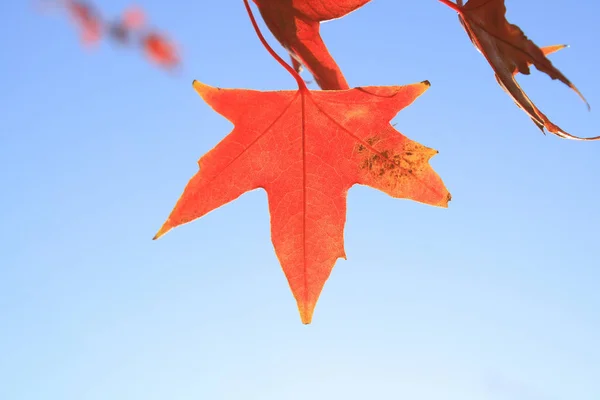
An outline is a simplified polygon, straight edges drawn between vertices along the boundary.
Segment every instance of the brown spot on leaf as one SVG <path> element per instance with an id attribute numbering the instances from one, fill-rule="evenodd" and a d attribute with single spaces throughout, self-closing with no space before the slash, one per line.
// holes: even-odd
<path id="1" fill-rule="evenodd" d="M 363 156 L 360 164 L 360 168 L 367 171 L 379 180 L 385 180 L 386 185 L 393 186 L 402 185 L 407 179 L 411 179 L 420 174 L 422 170 L 426 167 L 428 161 L 436 152 L 423 146 L 410 143 L 406 143 L 403 151 L 397 153 L 397 149 L 389 149 L 381 150 L 373 149 L 363 145 L 358 145 L 359 151 Z M 367 143 L 375 143 L 377 138 L 368 138 Z"/>

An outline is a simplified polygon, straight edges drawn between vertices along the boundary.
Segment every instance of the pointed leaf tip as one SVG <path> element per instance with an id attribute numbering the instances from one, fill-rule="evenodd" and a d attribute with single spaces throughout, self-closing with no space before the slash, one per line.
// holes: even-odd
<path id="1" fill-rule="evenodd" d="M 310 305 L 306 304 L 304 305 L 298 304 L 298 308 L 300 315 L 302 324 L 307 325 L 311 324 L 315 306 L 315 304 Z"/>
<path id="2" fill-rule="evenodd" d="M 201 82 L 195 79 L 194 79 L 192 83 L 193 88 L 198 91 L 204 86 Z"/>
<path id="3" fill-rule="evenodd" d="M 193 80 L 192 85 L 195 90 L 199 93 L 200 93 L 212 87 L 203 83 L 198 80 Z"/>
<path id="4" fill-rule="evenodd" d="M 156 240 L 158 239 L 168 232 L 171 228 L 169 227 L 167 227 L 166 222 L 159 230 L 152 239 L 152 240 Z"/>

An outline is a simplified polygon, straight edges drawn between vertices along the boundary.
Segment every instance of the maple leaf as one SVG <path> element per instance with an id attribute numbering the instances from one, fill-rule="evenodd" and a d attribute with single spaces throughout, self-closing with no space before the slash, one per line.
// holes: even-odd
<path id="1" fill-rule="evenodd" d="M 257 5 L 266 24 L 275 37 L 291 54 L 296 71 L 300 72 L 301 65 L 305 66 L 312 74 L 320 87 L 325 90 L 335 90 L 348 89 L 349 87 L 340 69 L 329 52 L 320 35 L 320 22 L 342 17 L 366 4 L 372 0 L 253 0 Z"/>
<path id="2" fill-rule="evenodd" d="M 599 140 L 600 136 L 591 138 L 581 138 L 568 133 L 550 121 L 546 115 L 541 112 L 524 92 L 515 79 L 515 73 L 530 74 L 530 66 L 534 65 L 538 70 L 545 73 L 553 79 L 561 81 L 575 91 L 587 105 L 589 110 L 589 105 L 581 93 L 552 63 L 546 55 L 565 46 L 552 46 L 543 51 L 529 39 L 518 26 L 509 23 L 506 18 L 506 9 L 504 0 L 468 0 L 464 5 L 462 0 L 457 0 L 456 4 L 448 0 L 439 0 L 458 12 L 460 21 L 476 48 L 484 55 L 494 71 L 498 83 L 513 99 L 518 106 L 525 111 L 542 132 L 546 130 L 560 137 L 579 140 Z"/>
<path id="3" fill-rule="evenodd" d="M 159 237 L 174 227 L 194 220 L 252 190 L 262 187 L 267 192 L 271 222 L 271 232 L 274 248 L 297 302 L 303 323 L 310 324 L 315 305 L 337 259 L 345 256 L 343 241 L 347 191 L 355 184 L 368 185 L 397 198 L 404 198 L 446 208 L 451 196 L 440 179 L 427 162 L 437 151 L 405 138 L 388 123 L 398 111 L 409 105 L 430 86 L 425 82 L 405 86 L 365 87 L 341 91 L 261 91 L 217 88 L 195 81 L 194 88 L 211 107 L 235 125 L 235 129 L 215 147 L 199 160 L 199 170 L 189 182 L 170 215 L 155 237 Z"/>

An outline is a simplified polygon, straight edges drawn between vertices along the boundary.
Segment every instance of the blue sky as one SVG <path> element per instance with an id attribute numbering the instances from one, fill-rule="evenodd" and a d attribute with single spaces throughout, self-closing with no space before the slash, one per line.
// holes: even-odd
<path id="1" fill-rule="evenodd" d="M 322 34 L 352 86 L 407 84 L 429 79 L 433 87 L 393 120 L 403 134 L 441 152 L 431 161 L 454 197 L 447 210 L 395 199 L 362 186 L 350 190 L 345 238 L 348 261 L 338 261 L 318 303 L 312 325 L 302 326 L 291 294 L 270 243 L 266 194 L 256 190 L 157 241 L 151 240 L 197 167 L 196 160 L 231 131 L 231 124 L 207 106 L 190 86 L 194 78 L 215 86 L 273 90 L 294 88 L 294 80 L 268 56 L 253 32 L 241 0 L 181 2 L 144 1 L 143 5 L 154 25 L 170 33 L 183 47 L 184 67 L 180 74 L 172 77 L 148 64 L 140 54 L 104 43 L 94 51 L 81 49 L 76 31 L 63 14 L 36 14 L 30 2 L 1 2 L 0 185 L 0 400 L 308 399 L 516 400 L 595 400 L 600 398 L 600 338 L 599 200 L 600 143 L 571 142 L 542 134 L 497 85 L 485 60 L 472 46 L 453 11 L 436 1 L 403 2 L 376 0 L 348 17 L 322 25 Z M 600 77 L 597 73 L 600 5 L 594 0 L 576 2 L 507 0 L 509 21 L 518 24 L 539 46 L 566 42 L 572 46 L 550 57 L 579 88 L 593 105 L 591 114 L 570 89 L 539 73 L 518 78 L 538 106 L 569 133 L 584 136 L 600 135 Z M 130 4 L 125 0 L 97 2 L 106 15 L 115 16 Z"/>

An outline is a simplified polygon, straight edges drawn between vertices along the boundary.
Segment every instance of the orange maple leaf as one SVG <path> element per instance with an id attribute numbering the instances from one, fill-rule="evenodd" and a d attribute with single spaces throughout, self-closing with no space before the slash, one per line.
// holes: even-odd
<path id="1" fill-rule="evenodd" d="M 253 0 L 257 5 L 266 24 L 276 38 L 290 53 L 293 59 L 295 69 L 298 73 L 303 64 L 313 75 L 318 85 L 325 90 L 333 90 L 348 89 L 349 87 L 340 69 L 329 52 L 320 35 L 320 22 L 342 17 L 366 4 L 372 0 Z"/>
<path id="2" fill-rule="evenodd" d="M 251 190 L 262 188 L 267 192 L 271 222 L 271 235 L 274 248 L 297 303 L 302 322 L 306 324 L 311 322 L 315 305 L 337 259 L 345 256 L 343 236 L 346 214 L 346 199 L 349 188 L 355 184 L 368 185 L 397 198 L 404 198 L 446 208 L 451 198 L 441 179 L 427 162 L 437 151 L 405 138 L 388 123 L 398 111 L 409 105 L 429 87 L 429 81 L 403 86 L 379 86 L 329 91 L 309 91 L 301 77 L 272 50 L 260 32 L 247 0 L 243 0 L 258 37 L 268 51 L 297 81 L 299 89 L 295 91 L 263 91 L 215 88 L 194 80 L 194 88 L 211 107 L 234 124 L 234 130 L 199 160 L 199 170 L 190 180 L 169 216 L 154 238 L 158 238 L 173 228 L 201 217 Z"/>
<path id="3" fill-rule="evenodd" d="M 509 23 L 505 17 L 506 11 L 504 0 L 468 0 L 464 5 L 462 0 L 457 0 L 456 4 L 448 0 L 439 0 L 458 12 L 461 23 L 475 46 L 485 57 L 494 70 L 496 78 L 499 84 L 513 99 L 518 106 L 525 111 L 542 132 L 546 130 L 560 137 L 581 140 L 599 140 L 600 136 L 591 138 L 582 138 L 569 134 L 549 120 L 546 115 L 541 112 L 524 92 L 515 79 L 515 73 L 530 74 L 530 65 L 534 65 L 538 70 L 545 73 L 553 79 L 559 80 L 575 91 L 586 103 L 589 110 L 589 105 L 581 93 L 552 63 L 545 55 L 558 50 L 565 46 L 552 46 L 543 51 L 529 39 L 518 26 Z"/>
<path id="4" fill-rule="evenodd" d="M 209 105 L 235 125 L 235 129 L 215 147 L 199 160 L 199 172 L 190 180 L 172 212 L 155 237 L 159 237 L 174 227 L 194 220 L 252 190 L 262 188 L 267 191 L 271 222 L 272 243 L 297 302 L 303 323 L 310 323 L 315 305 L 323 287 L 337 259 L 345 256 L 343 244 L 347 190 L 355 184 L 368 185 L 397 198 L 404 198 L 446 208 L 451 197 L 441 180 L 427 162 L 437 151 L 405 138 L 388 123 L 398 111 L 409 105 L 429 87 L 428 82 L 402 86 L 356 88 L 342 91 L 310 91 L 304 87 L 297 91 L 261 91 L 216 88 L 194 81 L 194 88 Z"/>
<path id="5" fill-rule="evenodd" d="M 297 91 L 279 91 L 265 92 L 249 90 L 216 88 L 194 81 L 194 88 L 210 106 L 233 123 L 236 127 L 223 141 L 199 160 L 199 172 L 191 179 L 170 215 L 155 237 L 159 237 L 174 227 L 192 221 L 254 189 L 264 188 L 268 195 L 273 245 L 298 304 L 302 322 L 310 323 L 318 297 L 337 259 L 345 256 L 343 242 L 347 190 L 355 184 L 368 185 L 397 198 L 406 198 L 433 205 L 447 207 L 450 196 L 438 175 L 429 167 L 428 160 L 438 152 L 408 139 L 397 132 L 389 123 L 397 112 L 410 104 L 430 86 L 428 82 L 404 86 L 358 88 L 342 91 L 309 91 L 304 87 Z"/>

